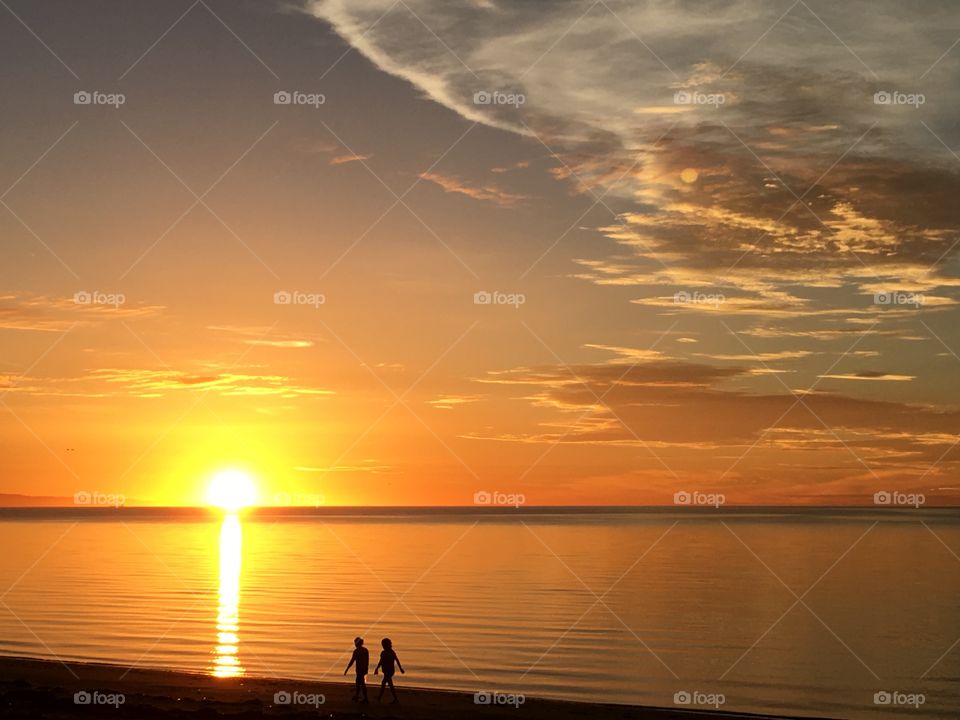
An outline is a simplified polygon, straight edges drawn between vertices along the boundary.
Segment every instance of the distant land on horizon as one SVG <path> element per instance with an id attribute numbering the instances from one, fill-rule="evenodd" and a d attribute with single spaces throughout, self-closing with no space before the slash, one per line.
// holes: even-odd
<path id="1" fill-rule="evenodd" d="M 661 513 L 673 512 L 706 515 L 717 513 L 812 513 L 836 511 L 881 511 L 898 514 L 908 514 L 917 510 L 960 510 L 960 505 L 889 506 L 847 503 L 826 505 L 806 504 L 786 505 L 782 504 L 744 505 L 725 504 L 719 506 L 670 504 L 648 505 L 511 505 L 379 506 L 320 505 L 316 506 L 281 506 L 261 505 L 245 508 L 239 512 L 247 516 L 285 517 L 398 515 L 403 516 L 432 515 L 489 515 L 493 516 L 559 514 L 604 514 Z M 0 517 L 52 514 L 59 516 L 87 516 L 111 517 L 121 513 L 128 517 L 152 517 L 176 515 L 182 517 L 204 517 L 224 514 L 222 508 L 200 505 L 185 505 L 177 506 L 128 503 L 120 506 L 75 504 L 72 498 L 10 494 L 0 494 Z"/>

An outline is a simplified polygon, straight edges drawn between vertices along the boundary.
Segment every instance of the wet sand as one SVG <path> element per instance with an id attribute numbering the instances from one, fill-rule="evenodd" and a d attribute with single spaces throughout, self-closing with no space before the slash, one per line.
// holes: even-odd
<path id="1" fill-rule="evenodd" d="M 352 702 L 353 682 L 314 682 L 268 678 L 216 678 L 206 675 L 148 669 L 136 669 L 100 664 L 49 661 L 0 657 L 0 716 L 7 718 L 49 718 L 54 719 L 99 718 L 149 720 L 215 720 L 219 718 L 253 719 L 263 717 L 357 719 L 403 718 L 409 720 L 470 720 L 474 718 L 513 718 L 527 720 L 568 720 L 588 718 L 630 720 L 750 718 L 754 720 L 773 717 L 712 711 L 654 708 L 556 701 L 527 697 L 521 706 L 476 704 L 473 694 L 404 686 L 404 676 L 398 676 L 400 705 L 380 704 L 375 700 L 379 686 L 374 675 L 367 678 L 372 701 L 365 706 Z M 282 703 L 287 697 L 296 702 Z"/>

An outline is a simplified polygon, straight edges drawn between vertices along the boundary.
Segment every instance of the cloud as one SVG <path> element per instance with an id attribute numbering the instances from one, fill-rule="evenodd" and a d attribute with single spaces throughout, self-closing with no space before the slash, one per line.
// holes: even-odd
<path id="1" fill-rule="evenodd" d="M 316 344 L 314 340 L 295 336 L 286 335 L 276 332 L 272 327 L 251 326 L 214 325 L 208 327 L 208 329 L 233 335 L 241 342 L 248 345 L 289 349 L 295 349 L 312 347 Z"/>
<path id="2" fill-rule="evenodd" d="M 431 182 L 443 188 L 446 192 L 462 194 L 477 200 L 491 202 L 503 207 L 512 207 L 529 198 L 521 194 L 511 193 L 492 184 L 480 185 L 472 185 L 455 177 L 445 175 L 435 172 L 425 172 L 420 174 L 420 178 Z"/>
<path id="3" fill-rule="evenodd" d="M 491 172 L 500 174 L 513 171 L 514 170 L 527 168 L 531 165 L 529 161 L 524 160 L 522 161 L 518 161 L 505 166 L 492 167 Z"/>
<path id="4" fill-rule="evenodd" d="M 93 381 L 122 387 L 124 394 L 137 397 L 155 397 L 171 392 L 190 390 L 211 391 L 223 396 L 277 396 L 283 398 L 328 395 L 334 392 L 328 389 L 305 387 L 297 384 L 287 377 L 280 375 L 251 374 L 232 371 L 190 373 L 174 370 L 128 369 L 106 368 L 93 371 L 89 377 Z"/>
<path id="5" fill-rule="evenodd" d="M 587 344 L 583 347 L 604 351 L 609 353 L 613 353 L 615 357 L 611 359 L 611 362 L 635 362 L 641 360 L 645 360 L 656 359 L 664 357 L 660 351 L 651 349 L 635 348 L 597 344 Z"/>
<path id="6" fill-rule="evenodd" d="M 945 270 L 958 251 L 955 228 L 960 226 L 960 163 L 943 147 L 960 145 L 960 129 L 953 120 L 960 53 L 947 53 L 925 74 L 940 54 L 930 49 L 950 5 L 938 2 L 910 6 L 893 0 L 861 1 L 817 8 L 800 3 L 787 10 L 759 0 L 720 0 L 709 7 L 668 0 L 613 6 L 601 4 L 499 2 L 491 8 L 426 0 L 413 0 L 396 9 L 389 0 L 316 0 L 305 5 L 380 69 L 410 82 L 424 95 L 466 118 L 545 143 L 558 161 L 552 174 L 589 198 L 602 195 L 618 217 L 597 230 L 621 248 L 576 276 L 599 284 L 665 288 L 667 298 L 680 288 L 724 286 L 731 296 L 715 313 L 807 318 L 816 325 L 832 311 L 858 310 L 876 290 L 920 288 L 940 298 L 925 305 L 952 303 L 958 279 Z M 501 203 L 495 188 L 472 186 L 454 178 L 430 178 L 449 191 Z M 924 92 L 928 101 L 921 107 L 875 104 L 875 92 Z M 476 104 L 473 95 L 480 90 L 524 94 L 524 105 Z M 891 42 L 916 63 L 889 63 Z M 708 312 L 706 306 L 686 306 L 685 311 Z"/>
<path id="7" fill-rule="evenodd" d="M 346 154 L 338 155 L 330 159 L 328 165 L 340 165 L 352 162 L 360 162 L 365 161 L 371 158 L 372 154 L 360 154 L 348 153 Z"/>
<path id="8" fill-rule="evenodd" d="M 455 395 L 451 394 L 438 397 L 427 401 L 428 404 L 437 409 L 442 409 L 449 410 L 459 406 L 477 402 L 484 397 L 480 395 Z"/>
<path id="9" fill-rule="evenodd" d="M 5 381 L 8 392 L 26 395 L 64 397 L 122 397 L 155 398 L 178 392 L 201 391 L 223 396 L 273 396 L 289 399 L 333 394 L 332 390 L 301 385 L 286 376 L 273 374 L 261 374 L 236 370 L 225 371 L 214 368 L 191 372 L 169 369 L 119 368 L 100 368 L 77 377 L 7 377 Z"/>
<path id="10" fill-rule="evenodd" d="M 324 141 L 305 141 L 298 145 L 300 151 L 305 153 L 312 154 L 331 155 L 328 164 L 333 166 L 345 164 L 352 162 L 357 162 L 366 161 L 374 156 L 370 154 L 355 153 L 338 144 Z"/>
<path id="11" fill-rule="evenodd" d="M 515 385 L 541 385 L 553 388 L 581 388 L 573 393 L 593 391 L 597 396 L 611 387 L 707 387 L 720 380 L 742 374 L 746 369 L 732 366 L 722 367 L 676 361 L 662 361 L 630 365 L 625 369 L 621 364 L 577 364 L 566 366 L 521 367 L 503 371 L 492 371 L 477 380 L 485 383 Z"/>
<path id="12" fill-rule="evenodd" d="M 370 364 L 364 362 L 360 363 L 361 367 L 371 368 L 382 371 L 395 373 L 405 371 L 406 367 L 402 363 L 392 362 L 385 362 L 382 361 Z"/>
<path id="13" fill-rule="evenodd" d="M 649 360 L 634 366 L 601 363 L 517 368 L 489 373 L 478 380 L 496 386 L 523 389 L 520 398 L 538 410 L 542 418 L 532 427 L 466 435 L 469 439 L 543 445 L 571 445 L 652 450 L 679 476 L 698 468 L 712 472 L 715 479 L 728 476 L 731 483 L 748 479 L 752 493 L 779 493 L 785 488 L 807 485 L 806 494 L 811 493 L 810 476 L 793 466 L 816 460 L 835 464 L 831 471 L 817 474 L 818 492 L 827 492 L 835 481 L 866 500 L 882 478 L 895 478 L 906 487 L 923 487 L 957 470 L 959 461 L 944 454 L 960 439 L 960 411 L 923 404 L 875 400 L 822 391 L 759 393 L 746 390 L 746 381 L 752 372 L 747 366 L 715 366 L 669 360 Z M 911 378 L 890 373 L 862 372 L 836 376 L 847 379 L 907 380 Z"/>
<path id="14" fill-rule="evenodd" d="M 739 334 L 744 335 L 770 339 L 796 338 L 823 341 L 830 341 L 847 338 L 852 339 L 864 333 L 863 328 L 858 326 L 809 329 L 795 329 L 772 326 L 758 326 L 741 330 Z M 889 329 L 874 328 L 870 332 L 870 336 L 883 337 L 892 337 L 899 340 L 923 340 L 927 339 L 913 333 L 908 334 L 901 330 L 893 328 Z"/>
<path id="15" fill-rule="evenodd" d="M 311 347 L 315 344 L 311 341 L 303 340 L 282 340 L 248 339 L 243 341 L 246 344 L 257 346 L 263 346 L 281 348 L 304 348 Z"/>
<path id="16" fill-rule="evenodd" d="M 838 374 L 828 374 L 817 376 L 824 379 L 849 380 L 891 381 L 902 382 L 916 380 L 915 376 L 875 371 L 861 371 L 856 373 Z"/>
<path id="17" fill-rule="evenodd" d="M 382 474 L 391 471 L 392 467 L 385 465 L 379 464 L 376 460 L 368 459 L 357 465 L 312 466 L 295 466 L 295 471 L 310 473 L 359 473 Z"/>
<path id="18" fill-rule="evenodd" d="M 949 457 L 921 479 L 960 431 L 955 410 L 821 392 L 765 394 L 750 391 L 766 376 L 786 374 L 782 368 L 757 367 L 757 359 L 800 366 L 834 342 L 850 345 L 869 335 L 886 354 L 892 342 L 907 342 L 896 372 L 833 373 L 853 392 L 868 392 L 879 382 L 898 382 L 905 391 L 928 365 L 922 321 L 956 325 L 960 163 L 948 148 L 960 147 L 960 127 L 955 120 L 960 57 L 941 30 L 953 7 L 939 0 L 910 5 L 891 0 L 779 6 L 760 0 L 721 0 L 704 5 L 675 0 L 588 6 L 578 2 L 467 4 L 414 0 L 395 8 L 389 0 L 317 0 L 305 6 L 371 62 L 465 119 L 525 137 L 535 149 L 549 148 L 552 177 L 590 204 L 599 198 L 593 245 L 577 240 L 572 278 L 626 294 L 641 323 L 659 315 L 681 322 L 704 363 L 677 360 L 611 343 L 588 346 L 614 354 L 606 361 L 559 367 L 517 367 L 476 378 L 492 391 L 525 401 L 546 419 L 531 428 L 500 429 L 486 440 L 682 449 L 681 457 L 704 457 L 703 476 L 744 454 L 763 458 L 735 477 L 763 487 L 786 475 L 797 496 L 863 488 L 883 477 L 924 484 L 957 468 Z M 721 343 L 725 318 L 759 341 L 756 355 Z M 920 107 L 875 104 L 874 94 L 882 91 L 923 92 L 928 100 Z M 496 203 L 494 189 L 442 176 L 443 189 Z M 523 105 L 473 102 L 477 91 L 523 94 Z M 677 302 L 677 292 L 715 296 L 716 302 Z M 876 297 L 905 294 L 923 296 L 902 304 Z M 828 455 L 831 467 L 804 471 L 821 459 L 806 452 Z M 905 62 L 889 62 L 893 45 Z M 705 361 L 733 363 L 717 369 Z"/>
<path id="19" fill-rule="evenodd" d="M 74 297 L 55 297 L 39 295 L 10 293 L 0 296 L 0 328 L 49 332 L 64 332 L 76 326 L 88 326 L 115 321 L 157 316 L 164 310 L 163 306 L 140 305 L 124 301 L 122 304 L 90 303 L 77 302 Z"/>
<path id="20" fill-rule="evenodd" d="M 740 362 L 769 362 L 779 360 L 801 359 L 813 355 L 813 352 L 801 350 L 785 350 L 779 351 L 733 354 L 724 354 L 694 353 L 694 357 L 701 357 L 714 360 Z"/>

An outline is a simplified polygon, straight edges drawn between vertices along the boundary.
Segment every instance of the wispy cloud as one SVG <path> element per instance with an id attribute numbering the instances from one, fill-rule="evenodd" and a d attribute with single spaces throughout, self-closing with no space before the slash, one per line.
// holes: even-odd
<path id="1" fill-rule="evenodd" d="M 868 381 L 890 381 L 901 382 L 914 380 L 916 376 L 876 371 L 862 371 L 857 373 L 831 374 L 826 374 L 817 376 L 824 379 L 845 380 Z"/>
<path id="2" fill-rule="evenodd" d="M 328 165 L 340 165 L 348 163 L 366 161 L 373 156 L 369 154 L 358 154 L 349 153 L 345 154 L 337 155 L 329 160 Z"/>
<path id="3" fill-rule="evenodd" d="M 380 464 L 377 460 L 369 459 L 354 465 L 346 464 L 327 466 L 296 466 L 294 469 L 299 472 L 312 473 L 334 474 L 345 473 L 360 473 L 381 474 L 389 472 L 392 470 L 391 466 Z"/>
<path id="4" fill-rule="evenodd" d="M 241 342 L 248 345 L 290 349 L 307 348 L 315 346 L 315 339 L 286 334 L 269 327 L 255 326 L 214 325 L 207 328 L 234 336 Z"/>
<path id="5" fill-rule="evenodd" d="M 530 166 L 530 162 L 526 160 L 522 160 L 509 164 L 509 165 L 492 167 L 491 172 L 500 174 L 501 173 L 505 173 L 520 169 L 525 169 Z"/>
<path id="6" fill-rule="evenodd" d="M 125 297 L 122 304 L 108 304 L 104 293 L 104 302 L 79 302 L 73 297 L 56 297 L 28 294 L 12 294 L 0 295 L 0 328 L 49 332 L 61 332 L 77 325 L 85 326 L 118 321 L 157 316 L 163 312 L 163 306 L 138 304 Z M 109 293 L 110 297 L 114 297 L 120 293 Z"/>
<path id="7" fill-rule="evenodd" d="M 221 370 L 206 368 L 194 372 L 169 369 L 120 368 L 101 368 L 76 377 L 6 376 L 4 381 L 10 392 L 25 395 L 71 397 L 121 397 L 158 398 L 172 393 L 201 391 L 223 396 L 272 396 L 289 399 L 301 397 L 330 395 L 334 392 L 329 389 L 305 386 L 283 375 Z"/>
<path id="8" fill-rule="evenodd" d="M 425 401 L 434 408 L 449 410 L 459 406 L 465 405 L 477 402 L 484 397 L 480 395 L 453 395 L 451 394 Z"/>
<path id="9" fill-rule="evenodd" d="M 312 154 L 329 155 L 328 165 L 335 166 L 355 162 L 366 161 L 373 157 L 372 153 L 356 153 L 347 149 L 339 144 L 325 141 L 304 141 L 299 144 L 300 151 L 305 153 Z"/>
<path id="10" fill-rule="evenodd" d="M 834 481 L 865 498 L 876 489 L 878 478 L 896 478 L 906 486 L 928 487 L 937 478 L 955 472 L 960 461 L 940 456 L 960 438 L 960 412 L 927 405 L 868 399 L 819 390 L 804 390 L 758 393 L 745 390 L 745 382 L 756 371 L 746 366 L 716 366 L 667 360 L 648 360 L 632 366 L 604 363 L 527 367 L 488 373 L 480 382 L 523 391 L 521 396 L 509 393 L 509 402 L 525 401 L 541 413 L 539 421 L 527 428 L 472 433 L 464 436 L 476 440 L 548 445 L 575 445 L 615 448 L 644 448 L 667 453 L 667 464 L 688 471 L 692 467 L 713 467 L 714 479 L 737 466 L 729 482 L 744 480 L 744 473 L 751 473 L 751 492 L 780 494 L 786 487 L 798 488 L 810 480 L 809 471 L 798 467 L 809 462 L 808 452 L 821 452 L 820 463 L 833 462 L 835 467 L 816 473 L 825 493 Z M 887 372 L 825 373 L 824 378 L 852 380 L 910 381 L 913 377 Z M 923 473 L 940 459 L 940 465 L 923 480 Z"/>
<path id="11" fill-rule="evenodd" d="M 495 24 L 486 8 L 418 0 L 409 7 L 444 43 L 410 41 L 428 31 L 404 13 L 388 13 L 390 0 L 352 4 L 331 0 L 308 3 L 308 7 L 382 70 L 408 80 L 430 98 L 468 119 L 528 137 L 536 148 L 546 143 L 557 160 L 552 173 L 589 198 L 602 195 L 619 217 L 596 229 L 620 246 L 603 261 L 592 256 L 577 277 L 597 284 L 638 287 L 640 305 L 665 308 L 679 288 L 724 286 L 730 298 L 721 306 L 687 305 L 684 312 L 808 319 L 811 326 L 822 322 L 830 312 L 861 311 L 871 294 L 887 288 L 928 292 L 926 310 L 953 304 L 958 280 L 945 269 L 956 254 L 955 229 L 960 223 L 960 166 L 937 138 L 952 148 L 960 144 L 960 133 L 953 119 L 960 54 L 947 54 L 924 80 L 927 104 L 917 109 L 876 104 L 873 94 L 887 90 L 916 91 L 922 69 L 889 63 L 889 27 L 896 22 L 898 44 L 909 57 L 927 57 L 941 14 L 889 0 L 812 9 L 801 3 L 785 10 L 760 0 L 732 0 L 712 4 L 710 12 L 670 0 L 585 9 L 569 4 L 498 3 Z M 519 201 L 495 187 L 439 175 L 427 178 L 449 191 L 508 206 Z M 477 90 L 524 94 L 524 105 L 474 103 Z M 650 288 L 661 288 L 660 299 L 649 297 Z"/>
<path id="12" fill-rule="evenodd" d="M 333 394 L 329 389 L 305 387 L 282 375 L 268 375 L 237 372 L 204 372 L 192 373 L 174 370 L 125 369 L 121 368 L 106 368 L 93 371 L 90 376 L 92 380 L 122 387 L 125 394 L 142 397 L 154 397 L 170 392 L 197 390 L 212 390 L 221 395 L 230 396 L 275 396 L 287 398 Z"/>
<path id="13" fill-rule="evenodd" d="M 455 177 L 441 174 L 436 172 L 426 172 L 419 175 L 422 179 L 432 182 L 444 189 L 446 192 L 462 194 L 475 200 L 491 202 L 503 207 L 512 207 L 525 200 L 529 196 L 504 190 L 493 184 L 474 185 Z"/>

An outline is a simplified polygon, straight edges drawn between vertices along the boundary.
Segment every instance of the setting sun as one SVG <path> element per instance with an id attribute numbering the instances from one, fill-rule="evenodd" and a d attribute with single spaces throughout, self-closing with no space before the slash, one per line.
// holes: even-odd
<path id="1" fill-rule="evenodd" d="M 241 470 L 230 469 L 218 472 L 211 481 L 207 493 L 207 501 L 209 505 L 221 508 L 228 511 L 235 511 L 256 504 L 258 496 L 256 484 L 249 474 Z"/>

